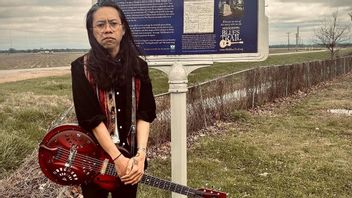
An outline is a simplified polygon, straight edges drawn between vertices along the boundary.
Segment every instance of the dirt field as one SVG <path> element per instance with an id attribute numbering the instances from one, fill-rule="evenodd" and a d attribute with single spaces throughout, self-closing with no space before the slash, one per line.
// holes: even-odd
<path id="1" fill-rule="evenodd" d="M 25 69 L 5 70 L 0 70 L 0 83 L 11 82 L 29 79 L 42 77 L 51 76 L 58 76 L 68 74 L 70 73 L 70 67 L 68 66 L 66 67 L 61 67 L 43 68 Z"/>
<path id="2" fill-rule="evenodd" d="M 72 53 L 66 52 L 59 52 L 55 53 L 15 53 L 11 54 L 1 53 L 0 56 L 0 70 L 24 69 L 37 68 L 45 68 L 58 67 L 69 66 L 71 62 L 80 56 L 84 54 L 84 52 L 70 52 Z"/>
<path id="3" fill-rule="evenodd" d="M 0 83 L 11 82 L 28 79 L 35 78 L 50 76 L 56 76 L 68 74 L 70 73 L 70 63 L 77 58 L 84 54 L 83 53 L 52 53 L 48 54 L 38 53 L 26 53 L 4 54 L 0 54 Z"/>

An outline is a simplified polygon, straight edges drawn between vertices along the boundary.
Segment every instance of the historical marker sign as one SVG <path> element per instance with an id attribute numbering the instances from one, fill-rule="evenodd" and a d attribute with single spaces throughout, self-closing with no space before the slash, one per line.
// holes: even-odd
<path id="1" fill-rule="evenodd" d="M 264 11 L 264 0 L 115 0 L 124 11 L 128 20 L 137 44 L 147 56 L 149 61 L 157 65 L 179 61 L 183 62 L 202 61 L 215 61 L 219 62 L 240 61 L 260 61 L 267 57 L 268 50 L 267 37 L 268 33 L 267 29 L 267 20 Z"/>

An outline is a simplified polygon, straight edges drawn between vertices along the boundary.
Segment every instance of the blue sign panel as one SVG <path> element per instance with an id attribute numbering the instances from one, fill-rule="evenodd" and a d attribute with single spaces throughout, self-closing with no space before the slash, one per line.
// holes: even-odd
<path id="1" fill-rule="evenodd" d="M 137 44 L 146 55 L 180 55 L 225 54 L 258 53 L 258 0 L 115 0 L 124 12 L 128 20 Z"/>

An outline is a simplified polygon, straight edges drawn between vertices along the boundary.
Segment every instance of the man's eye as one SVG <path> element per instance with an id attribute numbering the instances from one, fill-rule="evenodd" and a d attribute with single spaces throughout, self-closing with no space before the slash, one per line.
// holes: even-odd
<path id="1" fill-rule="evenodd" d="M 115 22 L 111 22 L 109 23 L 111 27 L 115 28 L 120 24 L 116 22 Z"/>
<path id="2" fill-rule="evenodd" d="M 97 26 L 95 27 L 100 28 L 104 28 L 105 24 L 104 23 L 100 23 L 95 25 Z"/>

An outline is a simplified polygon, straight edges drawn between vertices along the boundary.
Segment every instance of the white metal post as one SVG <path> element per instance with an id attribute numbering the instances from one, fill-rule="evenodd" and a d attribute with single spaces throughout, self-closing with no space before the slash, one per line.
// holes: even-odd
<path id="1" fill-rule="evenodd" d="M 170 94 L 171 114 L 171 159 L 172 177 L 172 181 L 183 185 L 187 185 L 187 139 L 186 103 L 187 81 L 187 73 L 181 63 L 175 63 L 171 68 L 169 75 L 169 90 Z M 172 193 L 172 198 L 185 198 L 185 196 L 176 193 Z"/>
<path id="2" fill-rule="evenodd" d="M 171 170 L 172 182 L 177 183 L 183 185 L 187 185 L 187 108 L 186 99 L 188 88 L 187 89 L 188 78 L 188 74 L 198 68 L 209 66 L 213 64 L 212 62 L 196 62 L 189 65 L 185 66 L 187 64 L 179 62 L 175 62 L 170 66 L 158 66 L 152 67 L 165 72 L 168 76 L 169 81 L 169 85 L 171 112 Z M 172 198 L 186 198 L 186 196 L 175 193 L 172 193 Z"/>

